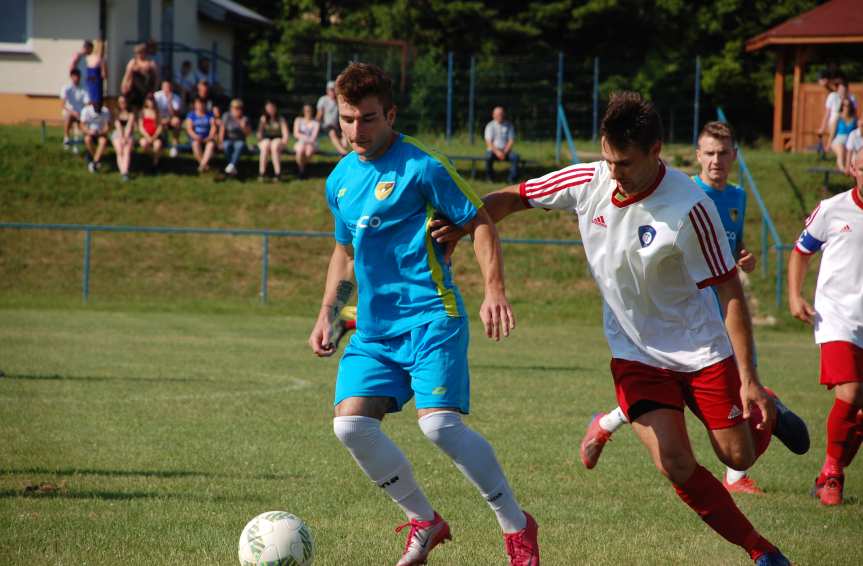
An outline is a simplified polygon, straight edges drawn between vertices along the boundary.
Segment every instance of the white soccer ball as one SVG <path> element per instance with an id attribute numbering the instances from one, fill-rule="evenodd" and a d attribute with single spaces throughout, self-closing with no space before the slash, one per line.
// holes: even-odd
<path id="1" fill-rule="evenodd" d="M 261 514 L 252 519 L 244 528 L 240 537 L 238 554 L 241 566 L 311 566 L 314 558 L 314 540 L 310 529 L 301 519 L 288 512 L 280 511 L 269 511 Z"/>

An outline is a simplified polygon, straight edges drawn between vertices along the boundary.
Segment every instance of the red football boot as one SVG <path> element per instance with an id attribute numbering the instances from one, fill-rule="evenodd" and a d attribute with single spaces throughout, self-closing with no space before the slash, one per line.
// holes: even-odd
<path id="1" fill-rule="evenodd" d="M 509 562 L 510 566 L 540 566 L 540 558 L 538 540 L 538 525 L 534 519 L 529 513 L 525 512 L 527 523 L 524 529 L 515 533 L 508 534 L 504 534 L 504 538 L 506 550 L 509 557 Z"/>
<path id="2" fill-rule="evenodd" d="M 428 555 L 433 548 L 439 544 L 452 539 L 449 526 L 436 512 L 432 521 L 424 521 L 412 520 L 396 528 L 396 534 L 409 525 L 410 529 L 403 554 L 396 566 L 412 566 L 426 564 Z"/>
<path id="3" fill-rule="evenodd" d="M 595 413 L 588 425 L 588 427 L 580 445 L 580 455 L 583 463 L 587 469 L 591 469 L 596 466 L 605 444 L 610 440 L 612 433 L 607 431 L 600 426 L 599 421 L 606 413 Z"/>

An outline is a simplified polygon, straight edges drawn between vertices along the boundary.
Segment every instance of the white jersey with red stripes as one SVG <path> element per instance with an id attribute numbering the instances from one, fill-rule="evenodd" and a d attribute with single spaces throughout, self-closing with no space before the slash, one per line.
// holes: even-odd
<path id="1" fill-rule="evenodd" d="M 797 242 L 795 252 L 810 256 L 821 249 L 823 253 L 817 280 L 814 307 L 816 314 L 814 321 L 816 343 L 848 341 L 863 349 L 863 199 L 855 188 L 821 202 L 807 219 L 805 228 Z"/>
<path id="2" fill-rule="evenodd" d="M 647 190 L 633 197 L 624 198 L 605 161 L 571 166 L 520 185 L 521 197 L 528 206 L 573 211 L 577 216 L 588 262 L 604 300 L 604 329 L 613 357 L 684 372 L 696 371 L 732 356 L 732 348 L 714 294 L 706 288 L 736 275 L 735 262 L 714 203 L 685 174 L 661 164 L 657 179 Z"/>

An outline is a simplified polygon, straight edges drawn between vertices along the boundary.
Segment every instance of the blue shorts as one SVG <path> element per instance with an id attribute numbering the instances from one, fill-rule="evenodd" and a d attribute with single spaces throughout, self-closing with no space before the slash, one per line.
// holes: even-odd
<path id="1" fill-rule="evenodd" d="M 469 412 L 470 380 L 467 356 L 469 340 L 469 322 L 465 317 L 448 317 L 434 320 L 393 338 L 380 340 L 367 340 L 354 333 L 339 363 L 334 405 L 349 397 L 389 397 L 395 400 L 389 412 L 397 412 L 415 395 L 417 409 L 430 408 L 453 408 L 465 414 Z"/>

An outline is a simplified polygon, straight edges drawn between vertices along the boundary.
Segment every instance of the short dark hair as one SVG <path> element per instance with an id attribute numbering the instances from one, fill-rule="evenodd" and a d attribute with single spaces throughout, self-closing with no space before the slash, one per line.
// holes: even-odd
<path id="1" fill-rule="evenodd" d="M 69 75 L 72 76 L 78 76 L 80 79 L 81 74 L 80 70 L 77 68 L 73 68 L 72 70 L 71 68 Z"/>
<path id="2" fill-rule="evenodd" d="M 373 64 L 354 62 L 349 65 L 336 79 L 335 91 L 338 96 L 342 96 L 349 104 L 356 105 L 369 96 L 376 96 L 386 112 L 393 106 L 392 80 L 381 68 Z"/>
<path id="3" fill-rule="evenodd" d="M 712 121 L 705 124 L 699 134 L 698 139 L 699 143 L 702 137 L 707 136 L 720 140 L 728 140 L 733 146 L 735 143 L 735 139 L 733 130 L 727 123 L 719 121 Z"/>
<path id="4" fill-rule="evenodd" d="M 600 133 L 610 145 L 617 149 L 623 150 L 635 145 L 645 153 L 649 152 L 654 144 L 662 139 L 663 131 L 661 119 L 653 104 L 642 97 L 639 93 L 630 91 L 613 92 L 601 124 Z"/>

